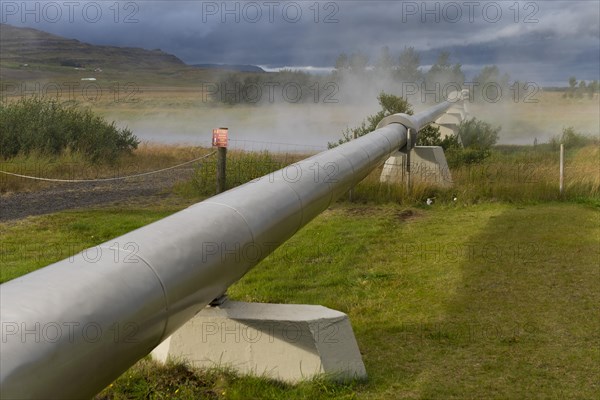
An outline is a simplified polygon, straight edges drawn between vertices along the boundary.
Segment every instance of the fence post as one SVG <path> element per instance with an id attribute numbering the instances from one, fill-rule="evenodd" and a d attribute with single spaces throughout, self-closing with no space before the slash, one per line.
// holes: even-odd
<path id="1" fill-rule="evenodd" d="M 227 147 L 217 147 L 217 166 L 216 177 L 217 182 L 216 193 L 218 194 L 224 192 L 226 189 L 226 161 Z"/>
<path id="2" fill-rule="evenodd" d="M 559 187 L 560 195 L 562 196 L 564 192 L 564 145 L 562 142 L 560 145 L 560 170 Z"/>
<path id="3" fill-rule="evenodd" d="M 407 189 L 407 194 L 410 195 L 411 193 L 411 154 L 413 143 L 413 128 L 408 128 L 407 131 L 407 142 L 406 146 L 407 150 L 406 155 L 406 159 Z"/>
<path id="4" fill-rule="evenodd" d="M 349 201 L 352 202 L 353 200 L 353 195 L 354 187 L 352 187 L 349 191 L 348 193 L 349 197 Z M 353 140 L 358 138 L 358 132 L 354 131 L 356 132 L 353 132 Z"/>

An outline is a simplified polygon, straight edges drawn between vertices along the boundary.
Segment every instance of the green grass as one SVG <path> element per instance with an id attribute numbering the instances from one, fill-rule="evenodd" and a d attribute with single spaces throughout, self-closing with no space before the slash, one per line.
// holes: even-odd
<path id="1" fill-rule="evenodd" d="M 292 385 L 259 377 L 240 377 L 230 370 L 225 368 L 199 371 L 189 368 L 186 364 L 169 362 L 165 364 L 156 363 L 147 356 L 95 398 L 98 400 L 113 399 L 118 400 L 148 398 L 146 399 L 237 399 L 242 400 L 259 398 L 276 400 L 281 399 L 331 398 L 346 399 L 356 399 L 355 385 L 337 385 L 323 378 L 318 378 Z"/>
<path id="2" fill-rule="evenodd" d="M 231 298 L 246 301 L 319 304 L 348 313 L 369 375 L 368 382 L 340 385 L 321 379 L 292 386 L 265 379 L 238 376 L 226 370 L 199 371 L 182 365 L 161 366 L 143 359 L 105 390 L 98 398 L 111 399 L 155 398 L 264 399 L 346 399 L 453 398 L 500 399 L 597 398 L 600 394 L 600 322 L 596 308 L 600 301 L 599 247 L 600 219 L 598 208 L 575 203 L 551 203 L 532 205 L 497 203 L 465 206 L 455 205 L 409 208 L 398 205 L 339 204 L 321 215 L 228 290 Z M 81 241 L 81 248 L 93 245 L 173 212 L 175 207 L 150 210 L 96 210 L 92 212 L 67 212 L 41 217 L 33 217 L 13 225 L 0 225 L 3 242 L 25 243 L 36 242 L 43 246 L 66 240 Z M 6 251 L 1 274 L 4 281 L 56 260 L 42 251 L 16 255 Z"/>
<path id="3" fill-rule="evenodd" d="M 555 204 L 524 207 L 489 205 L 465 208 L 446 208 L 434 211 L 418 211 L 419 217 L 406 221 L 404 214 L 394 207 L 355 212 L 342 207 L 321 217 L 296 237 L 298 244 L 283 252 L 285 263 L 276 254 L 232 288 L 231 296 L 250 301 L 316 303 L 346 312 L 350 317 L 371 379 L 360 398 L 591 398 L 600 393 L 600 388 L 594 378 L 599 373 L 598 332 L 599 322 L 593 306 L 599 302 L 598 237 L 598 211 L 581 206 Z"/>
<path id="4" fill-rule="evenodd" d="M 128 208 L 75 211 L 63 212 L 40 217 L 33 217 L 14 223 L 8 223 L 0 224 L 0 283 L 10 280 L 43 267 L 51 263 L 59 261 L 90 247 L 97 245 L 166 216 L 178 210 L 177 208 L 157 206 L 149 209 L 132 209 Z"/>

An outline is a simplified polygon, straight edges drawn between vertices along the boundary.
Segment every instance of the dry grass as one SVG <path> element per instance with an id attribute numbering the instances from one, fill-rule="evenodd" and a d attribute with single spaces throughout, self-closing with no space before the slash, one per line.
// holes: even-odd
<path id="1" fill-rule="evenodd" d="M 479 119 L 502 127 L 500 134 L 500 142 L 508 143 L 532 144 L 536 137 L 540 143 L 547 141 L 552 137 L 559 134 L 563 128 L 571 126 L 578 132 L 598 137 L 600 125 L 600 101 L 597 95 L 592 99 L 586 96 L 580 99 L 573 99 L 563 98 L 561 92 L 540 92 L 530 99 L 538 102 L 515 102 L 511 101 L 496 103 L 470 104 L 470 113 Z"/>
<path id="2" fill-rule="evenodd" d="M 92 163 L 80 154 L 67 152 L 58 157 L 54 157 L 37 154 L 23 155 L 4 161 L 0 161 L 0 170 L 13 173 L 44 178 L 78 180 L 123 177 L 169 167 L 192 160 L 212 151 L 205 148 L 173 145 L 145 144 L 140 145 L 132 154 L 123 156 L 115 164 L 96 164 Z M 7 175 L 0 173 L 0 193 L 27 191 L 31 191 L 46 187 L 52 183 Z"/>
<path id="3" fill-rule="evenodd" d="M 404 182 L 391 185 L 379 183 L 381 168 L 375 170 L 354 189 L 353 200 L 360 202 L 394 202 L 404 204 L 422 203 L 428 198 L 435 198 L 437 202 L 450 203 L 455 195 L 460 204 L 472 204 L 484 201 L 529 202 L 564 200 L 585 200 L 600 201 L 600 145 L 590 145 L 583 148 L 568 150 L 566 154 L 565 167 L 565 194 L 561 196 L 559 190 L 559 153 L 549 148 L 518 147 L 508 152 L 494 151 L 491 157 L 478 164 L 462 166 L 451 170 L 454 186 L 445 189 L 429 184 L 416 181 L 409 193 Z"/>

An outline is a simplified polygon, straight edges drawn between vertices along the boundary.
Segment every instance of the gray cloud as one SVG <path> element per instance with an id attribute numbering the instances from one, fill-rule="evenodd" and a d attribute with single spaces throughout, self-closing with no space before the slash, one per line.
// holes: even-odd
<path id="1" fill-rule="evenodd" d="M 92 43 L 157 48 L 174 54 L 189 63 L 249 63 L 271 66 L 303 66 L 330 67 L 341 52 L 366 52 L 374 61 L 382 46 L 389 46 L 393 54 L 397 54 L 406 46 L 412 46 L 422 53 L 422 64 L 431 64 L 441 49 L 451 51 L 453 61 L 468 65 L 473 71 L 484 65 L 495 64 L 503 66 L 514 78 L 536 80 L 542 84 L 564 82 L 571 74 L 583 79 L 598 79 L 600 68 L 600 4 L 596 1 L 522 1 L 515 6 L 515 1 L 456 2 L 388 1 L 344 1 L 320 2 L 316 8 L 314 1 L 279 2 L 275 1 L 240 2 L 170 1 L 121 1 L 118 14 L 113 1 L 75 1 L 69 10 L 66 1 L 27 2 L 28 12 L 23 10 L 23 2 L 2 0 L 2 21 L 15 25 L 24 25 Z M 61 10 L 62 18 L 57 18 L 53 10 Z"/>

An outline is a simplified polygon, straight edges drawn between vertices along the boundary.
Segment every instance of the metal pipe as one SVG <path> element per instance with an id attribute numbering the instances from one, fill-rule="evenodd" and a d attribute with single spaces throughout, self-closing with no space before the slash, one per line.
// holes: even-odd
<path id="1" fill-rule="evenodd" d="M 0 285 L 0 318 L 2 329 L 0 348 L 0 398 L 22 398 L 69 399 L 92 397 L 165 339 L 263 259 L 383 162 L 392 152 L 405 146 L 407 130 L 402 124 L 392 123 L 369 134 L 201 202 L 175 214 L 34 272 Z M 419 122 L 432 119 L 436 113 L 443 113 L 451 104 L 446 102 L 413 117 Z"/>

